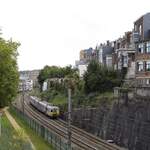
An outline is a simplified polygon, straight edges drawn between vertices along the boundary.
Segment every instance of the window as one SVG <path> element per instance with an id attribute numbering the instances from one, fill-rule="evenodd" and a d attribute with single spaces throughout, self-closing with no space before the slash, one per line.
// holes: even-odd
<path id="1" fill-rule="evenodd" d="M 146 79 L 146 84 L 150 84 L 150 79 Z"/>
<path id="2" fill-rule="evenodd" d="M 144 44 L 142 43 L 141 42 L 138 46 L 138 52 L 143 53 L 144 51 Z"/>
<path id="3" fill-rule="evenodd" d="M 150 42 L 147 42 L 146 45 L 146 52 L 149 53 L 150 53 Z"/>
<path id="4" fill-rule="evenodd" d="M 147 61 L 146 64 L 146 71 L 150 71 L 150 61 Z"/>
<path id="5" fill-rule="evenodd" d="M 144 67 L 143 66 L 143 62 L 138 62 L 137 65 L 137 70 L 139 71 L 143 71 Z"/>
<path id="6" fill-rule="evenodd" d="M 128 67 L 128 56 L 124 56 L 123 61 L 124 67 Z"/>
<path id="7" fill-rule="evenodd" d="M 134 27 L 134 31 L 137 31 L 137 25 L 135 23 Z"/>
<path id="8" fill-rule="evenodd" d="M 100 49 L 99 52 L 99 62 L 102 63 L 103 63 L 103 49 Z"/>
<path id="9" fill-rule="evenodd" d="M 142 35 L 142 26 L 140 24 L 139 29 L 139 34 Z"/>

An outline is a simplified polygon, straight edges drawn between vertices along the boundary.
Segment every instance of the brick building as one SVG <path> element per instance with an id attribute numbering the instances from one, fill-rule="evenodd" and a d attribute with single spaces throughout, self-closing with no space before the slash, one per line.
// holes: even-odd
<path id="1" fill-rule="evenodd" d="M 116 70 L 120 70 L 120 71 L 124 69 L 125 67 L 127 70 L 127 78 L 134 78 L 135 76 L 135 45 L 133 40 L 133 36 L 131 35 L 133 35 L 131 31 L 127 32 L 125 32 L 124 36 L 121 38 L 120 38 L 115 41 L 114 42 L 114 48 L 113 61 L 114 69 Z"/>
<path id="2" fill-rule="evenodd" d="M 148 86 L 149 86 L 150 82 L 150 13 L 147 13 L 134 22 L 134 40 L 136 47 L 136 54 L 135 58 L 136 64 L 136 76 L 137 86 L 143 86 L 141 87 Z"/>

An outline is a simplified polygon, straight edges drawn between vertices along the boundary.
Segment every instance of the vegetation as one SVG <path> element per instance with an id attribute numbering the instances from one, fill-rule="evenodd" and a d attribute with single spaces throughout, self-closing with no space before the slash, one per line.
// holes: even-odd
<path id="1" fill-rule="evenodd" d="M 27 125 L 25 121 L 19 118 L 13 110 L 13 109 L 8 110 L 10 111 L 10 112 L 17 122 L 25 131 L 31 140 L 34 145 L 36 149 L 37 150 L 53 150 L 53 149 L 49 143 L 45 141 L 42 137 L 38 135 Z"/>
<path id="2" fill-rule="evenodd" d="M 121 82 L 121 76 L 117 72 L 110 68 L 107 68 L 101 65 L 97 62 L 92 60 L 88 66 L 87 70 L 84 75 L 83 79 L 79 78 L 77 70 L 72 68 L 69 66 L 62 68 L 54 66 L 45 66 L 41 71 L 38 78 L 41 85 L 42 87 L 43 82 L 47 80 L 48 86 L 48 90 L 45 91 L 41 93 L 41 98 L 57 105 L 65 105 L 66 108 L 67 98 L 67 90 L 68 86 L 72 89 L 72 93 L 73 105 L 83 105 L 81 104 L 88 105 L 94 105 L 98 103 L 105 97 L 108 97 L 108 101 L 112 100 L 113 98 L 112 97 L 113 87 L 118 86 L 120 86 Z"/>
<path id="3" fill-rule="evenodd" d="M 95 61 L 91 61 L 91 62 L 88 66 L 86 73 L 84 75 L 85 86 L 84 89 L 85 87 L 85 92 L 88 93 L 94 92 L 98 92 L 102 93 L 108 91 L 112 91 L 113 89 L 113 87 L 118 86 L 121 84 L 121 80 L 116 77 L 118 77 L 117 72 L 112 69 L 109 68 L 109 69 L 101 65 Z"/>
<path id="4" fill-rule="evenodd" d="M 16 61 L 18 53 L 17 54 L 17 49 L 20 44 L 12 41 L 12 40 L 7 41 L 2 38 L 0 38 L 0 107 L 2 107 L 8 105 L 13 99 L 16 96 L 18 87 L 19 77 L 17 65 L 17 61 Z"/>
<path id="5" fill-rule="evenodd" d="M 45 66 L 41 71 L 38 77 L 39 85 L 40 83 L 42 89 L 43 82 L 47 79 L 54 78 L 64 78 L 69 75 L 74 74 L 76 71 L 76 69 L 72 69 L 72 67 L 70 66 L 63 67 L 63 68 L 55 66 Z"/>
<path id="6" fill-rule="evenodd" d="M 32 150 L 32 148 L 29 142 L 20 135 L 22 134 L 18 134 L 13 128 L 8 120 L 4 114 L 2 117 L 1 124 L 2 122 L 2 134 L 0 138 L 0 149 L 3 150 Z"/>
<path id="7" fill-rule="evenodd" d="M 79 79 L 80 81 L 77 70 L 73 68 L 70 66 L 63 67 L 49 66 L 45 66 L 44 69 L 42 69 L 38 77 L 38 80 L 41 86 L 41 90 L 43 85 L 44 81 L 47 81 L 48 85 L 48 90 L 45 91 L 41 93 L 41 98 L 48 101 L 53 102 L 54 102 L 54 99 L 58 101 L 56 102 L 59 102 L 58 97 L 62 99 L 63 99 L 63 102 L 65 102 L 64 99 L 67 95 L 67 91 L 68 85 L 71 88 L 73 93 L 75 93 L 76 90 L 80 88 L 78 88 L 80 85 Z"/>

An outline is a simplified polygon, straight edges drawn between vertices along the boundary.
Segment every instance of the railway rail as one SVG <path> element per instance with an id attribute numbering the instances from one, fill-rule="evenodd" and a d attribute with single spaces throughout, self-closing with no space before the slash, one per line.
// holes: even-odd
<path id="1" fill-rule="evenodd" d="M 51 122 L 41 116 L 41 114 L 39 114 L 36 112 L 31 109 L 33 108 L 27 107 L 27 106 L 26 104 L 25 109 L 26 113 L 31 117 L 37 121 L 37 122 L 45 127 L 51 131 L 52 131 L 58 136 L 59 136 L 64 139 L 65 142 L 67 138 L 67 131 L 62 128 L 61 128 L 58 126 L 56 126 Z M 82 141 L 78 138 L 73 138 L 72 136 L 72 141 L 74 149 L 80 150 L 84 149 L 82 150 L 96 150 L 96 148 L 89 144 L 84 142 L 85 141 Z"/>
<path id="2" fill-rule="evenodd" d="M 123 149 L 113 144 L 107 143 L 106 141 L 102 140 L 95 136 L 85 131 L 74 126 L 71 126 L 72 132 L 72 136 L 71 138 L 73 149 L 82 150 L 123 150 Z M 56 120 L 53 120 L 46 116 L 42 113 L 38 111 L 34 108 L 33 108 L 26 100 L 24 104 L 25 106 L 25 113 L 34 119 L 39 123 L 45 127 L 49 130 L 53 131 L 56 134 L 62 138 L 66 141 L 68 137 L 67 134 L 67 123 L 64 121 L 60 119 Z"/>

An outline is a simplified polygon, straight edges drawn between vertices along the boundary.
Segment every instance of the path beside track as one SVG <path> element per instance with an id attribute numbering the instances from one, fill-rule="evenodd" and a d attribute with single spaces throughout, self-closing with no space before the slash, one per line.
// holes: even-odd
<path id="1" fill-rule="evenodd" d="M 7 107 L 3 109 L 4 112 L 6 116 L 10 122 L 13 127 L 20 136 L 20 133 L 22 137 L 28 141 L 31 145 L 33 150 L 36 150 L 35 146 L 33 144 L 28 136 L 24 131 L 15 120 L 8 111 L 7 109 L 9 108 Z"/>

